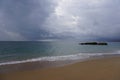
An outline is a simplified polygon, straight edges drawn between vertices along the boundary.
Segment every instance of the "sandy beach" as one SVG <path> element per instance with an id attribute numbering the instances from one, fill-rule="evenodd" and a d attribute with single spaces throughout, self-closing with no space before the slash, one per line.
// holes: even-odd
<path id="1" fill-rule="evenodd" d="M 79 62 L 74 64 L 68 65 L 62 67 L 58 67 L 43 69 L 39 69 L 26 71 L 12 72 L 8 73 L 0 74 L 0 80 L 120 80 L 120 57 L 109 57 L 105 58 L 99 59 L 88 60 L 90 61 Z"/>

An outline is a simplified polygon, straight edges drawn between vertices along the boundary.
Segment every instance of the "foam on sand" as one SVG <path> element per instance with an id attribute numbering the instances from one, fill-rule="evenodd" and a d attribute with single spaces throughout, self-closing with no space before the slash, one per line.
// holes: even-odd
<path id="1" fill-rule="evenodd" d="M 5 65 L 17 64 L 21 63 L 34 62 L 38 61 L 36 62 L 41 61 L 59 61 L 72 60 L 83 60 L 95 57 L 100 57 L 109 56 L 120 55 L 120 51 L 115 52 L 117 53 L 80 53 L 73 55 L 57 56 L 53 56 L 43 57 L 30 59 L 18 61 L 12 61 L 8 62 L 0 63 L 0 66 Z"/>
<path id="2" fill-rule="evenodd" d="M 0 80 L 36 80 L 34 79 L 39 80 L 120 80 L 120 57 L 109 57 L 105 58 L 99 59 L 84 61 L 85 62 L 79 62 L 71 65 L 60 67 L 49 68 L 45 69 L 41 69 L 25 71 L 14 72 L 10 73 L 12 72 L 5 74 L 0 74 Z"/>

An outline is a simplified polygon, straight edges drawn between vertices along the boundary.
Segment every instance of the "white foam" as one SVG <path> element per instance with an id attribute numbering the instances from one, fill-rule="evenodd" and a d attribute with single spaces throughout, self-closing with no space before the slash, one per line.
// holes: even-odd
<path id="1" fill-rule="evenodd" d="M 87 59 L 91 57 L 95 57 L 99 56 L 110 55 L 120 54 L 120 52 L 116 52 L 118 53 L 81 53 L 73 55 L 57 56 L 45 57 L 36 58 L 30 59 L 19 61 L 14 61 L 2 63 L 0 63 L 0 66 L 3 65 L 16 64 L 30 62 L 43 61 L 58 61 L 71 60 L 75 60 L 82 59 L 80 60 L 85 59 Z"/>
<path id="2" fill-rule="evenodd" d="M 120 50 L 118 50 L 117 53 L 120 54 Z"/>

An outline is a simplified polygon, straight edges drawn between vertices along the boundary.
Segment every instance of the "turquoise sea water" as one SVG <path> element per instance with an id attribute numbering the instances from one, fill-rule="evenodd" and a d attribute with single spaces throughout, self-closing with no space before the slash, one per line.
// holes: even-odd
<path id="1" fill-rule="evenodd" d="M 79 42 L 69 41 L 44 41 L 46 42 L 42 41 L 15 41 L 17 42 L 13 41 L 12 42 L 8 41 L 1 41 L 0 44 L 0 65 L 10 64 L 23 62 L 27 61 L 36 61 L 47 60 L 51 61 L 60 60 L 81 59 L 88 58 L 94 56 L 108 55 L 115 54 L 119 55 L 120 53 L 120 42 L 109 42 L 107 46 L 103 45 L 79 45 Z"/>

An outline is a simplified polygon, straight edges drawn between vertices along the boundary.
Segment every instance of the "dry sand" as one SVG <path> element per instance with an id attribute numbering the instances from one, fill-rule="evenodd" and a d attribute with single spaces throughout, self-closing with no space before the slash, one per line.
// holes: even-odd
<path id="1" fill-rule="evenodd" d="M 110 57 L 108 58 L 92 60 L 76 63 L 71 65 L 67 65 L 63 67 L 59 67 L 43 69 L 32 70 L 28 71 L 15 72 L 0 74 L 0 80 L 120 80 L 120 57 Z"/>

